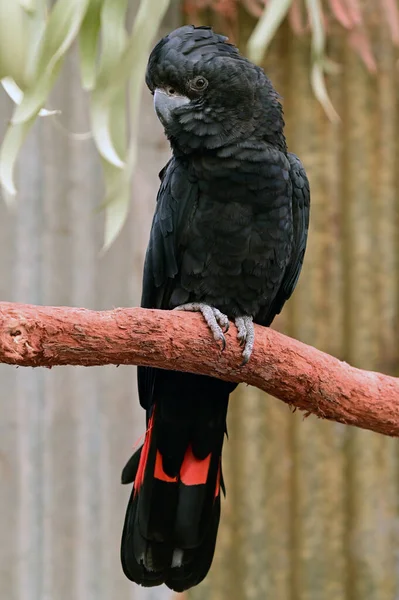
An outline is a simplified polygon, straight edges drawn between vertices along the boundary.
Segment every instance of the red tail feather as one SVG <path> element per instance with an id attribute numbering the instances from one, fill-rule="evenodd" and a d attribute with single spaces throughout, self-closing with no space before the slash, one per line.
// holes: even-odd
<path id="1" fill-rule="evenodd" d="M 185 454 L 180 473 L 180 479 L 183 484 L 188 485 L 194 485 L 205 484 L 207 481 L 211 457 L 210 453 L 206 458 L 201 460 L 196 458 L 193 453 L 191 445 L 189 445 Z"/>
<path id="2" fill-rule="evenodd" d="M 144 442 L 141 454 L 137 472 L 134 484 L 134 494 L 136 495 L 142 484 L 144 477 L 145 467 L 148 457 L 149 450 L 150 446 L 152 425 L 153 421 L 153 414 L 149 420 Z"/>
<path id="3" fill-rule="evenodd" d="M 155 464 L 154 477 L 157 479 L 164 481 L 168 483 L 175 483 L 178 481 L 178 477 L 171 477 L 167 475 L 163 469 L 162 462 L 162 457 L 159 451 L 157 449 L 156 456 L 156 460 Z"/>

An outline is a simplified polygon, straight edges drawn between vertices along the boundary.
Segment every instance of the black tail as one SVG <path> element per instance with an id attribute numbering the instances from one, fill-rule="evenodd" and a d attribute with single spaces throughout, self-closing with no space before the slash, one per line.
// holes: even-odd
<path id="1" fill-rule="evenodd" d="M 196 406 L 191 400 L 195 401 L 204 383 L 208 386 L 210 379 L 192 375 L 167 372 L 171 378 L 178 377 L 180 391 L 186 387 L 183 378 L 190 378 L 189 383 L 201 383 L 191 395 L 195 397 L 185 402 L 185 408 L 178 400 L 173 406 L 164 398 L 168 396 L 163 386 L 163 398 L 152 407 L 143 446 L 134 454 L 125 467 L 122 474 L 122 483 L 135 482 L 127 509 L 121 544 L 121 556 L 124 573 L 131 580 L 144 586 L 155 586 L 164 583 L 174 591 L 181 592 L 201 582 L 210 568 L 214 553 L 220 515 L 220 489 L 223 485 L 221 470 L 221 457 L 228 400 L 228 396 L 234 385 L 215 380 L 211 394 L 207 394 Z"/>

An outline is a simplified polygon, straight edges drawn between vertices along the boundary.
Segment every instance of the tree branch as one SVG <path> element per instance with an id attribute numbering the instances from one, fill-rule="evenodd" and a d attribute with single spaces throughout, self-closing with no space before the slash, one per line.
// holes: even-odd
<path id="1" fill-rule="evenodd" d="M 226 349 L 222 352 L 215 343 L 201 316 L 188 313 L 131 308 L 100 312 L 68 307 L 42 307 L 22 304 L 0 303 L 0 362 L 18 366 L 49 367 L 60 365 L 74 365 L 89 366 L 113 364 L 142 365 L 192 372 L 215 376 L 225 380 L 250 384 L 275 396 L 290 405 L 323 418 L 360 427 L 393 436 L 399 436 L 399 379 L 378 373 L 357 369 L 327 354 L 268 328 L 256 326 L 256 340 L 254 352 L 248 364 L 241 368 L 241 353 L 236 337 L 236 327 L 231 326 L 226 338 Z"/>

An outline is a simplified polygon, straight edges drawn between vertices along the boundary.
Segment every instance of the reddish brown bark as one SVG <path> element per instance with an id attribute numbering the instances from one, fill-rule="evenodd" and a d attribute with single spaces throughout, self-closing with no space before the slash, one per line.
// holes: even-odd
<path id="1" fill-rule="evenodd" d="M 360 427 L 393 436 L 399 436 L 399 379 L 378 373 L 357 369 L 329 355 L 270 329 L 257 326 L 255 349 L 248 364 L 242 368 L 240 349 L 236 339 L 236 328 L 232 325 L 226 337 L 227 345 L 223 353 L 215 343 L 201 316 L 187 313 L 123 308 L 101 312 L 65 307 L 44 307 L 0 302 L 0 362 L 14 365 L 51 367 L 57 365 L 75 365 L 88 366 L 114 364 L 145 365 L 211 375 L 227 380 L 251 384 L 275 396 L 290 405 L 323 418 Z"/>

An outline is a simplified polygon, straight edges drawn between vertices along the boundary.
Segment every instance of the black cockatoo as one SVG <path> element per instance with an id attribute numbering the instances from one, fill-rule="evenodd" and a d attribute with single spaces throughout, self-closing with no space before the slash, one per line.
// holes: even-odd
<path id="1" fill-rule="evenodd" d="M 248 361 L 254 342 L 253 322 L 268 326 L 293 292 L 302 266 L 307 238 L 310 198 L 308 179 L 299 158 L 287 152 L 282 109 L 278 95 L 263 70 L 242 57 L 236 47 L 207 27 L 183 26 L 164 37 L 155 47 L 150 56 L 145 81 L 154 98 L 155 109 L 174 153 L 160 174 L 161 180 L 145 263 L 141 307 L 201 311 L 213 335 L 223 346 L 229 319 L 234 321 L 243 347 L 243 362 Z M 143 446 L 131 457 L 122 474 L 123 483 L 134 483 L 123 530 L 121 553 L 123 569 L 128 578 L 144 586 L 166 585 L 179 592 L 198 584 L 207 574 L 213 558 L 220 515 L 220 488 L 224 489 L 221 471 L 221 457 L 229 395 L 236 385 L 206 376 L 139 367 L 138 382 L 140 401 L 147 414 L 147 429 Z"/>

